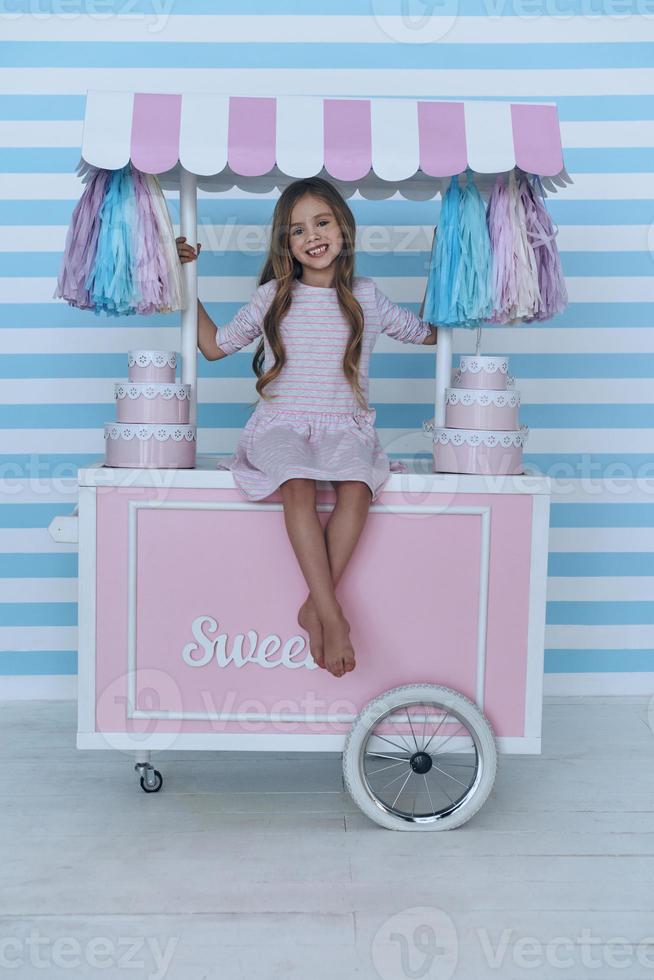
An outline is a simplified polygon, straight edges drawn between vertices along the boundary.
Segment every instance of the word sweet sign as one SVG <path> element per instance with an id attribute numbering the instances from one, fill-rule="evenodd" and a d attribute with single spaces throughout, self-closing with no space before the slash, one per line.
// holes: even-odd
<path id="1" fill-rule="evenodd" d="M 204 667 L 213 660 L 218 667 L 227 667 L 230 663 L 239 668 L 250 662 L 265 668 L 285 667 L 289 669 L 296 669 L 300 668 L 313 669 L 317 667 L 310 653 L 309 647 L 304 638 L 298 635 L 290 637 L 283 646 L 280 637 L 274 634 L 269 635 L 259 641 L 257 631 L 251 630 L 244 634 L 235 634 L 230 649 L 228 633 L 217 633 L 219 623 L 211 616 L 199 616 L 192 622 L 192 634 L 196 642 L 188 643 L 182 650 L 182 660 L 191 667 Z M 248 639 L 248 647 L 244 652 L 244 644 L 246 634 Z"/>

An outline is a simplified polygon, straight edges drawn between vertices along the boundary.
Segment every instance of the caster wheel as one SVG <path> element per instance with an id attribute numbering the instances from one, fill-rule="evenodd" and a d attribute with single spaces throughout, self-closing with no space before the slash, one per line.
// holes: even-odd
<path id="1" fill-rule="evenodd" d="M 163 783 L 163 778 L 161 774 L 158 770 L 151 770 L 149 776 L 150 781 L 148 781 L 148 776 L 142 776 L 140 779 L 140 784 L 143 791 L 147 793 L 155 793 L 161 790 Z"/>
<path id="2" fill-rule="evenodd" d="M 497 751 L 493 732 L 486 718 L 471 700 L 454 690 L 435 684 L 415 684 L 394 688 L 376 698 L 363 708 L 346 739 L 343 756 L 344 781 L 353 800 L 366 815 L 385 829 L 412 831 L 448 830 L 462 825 L 480 809 L 492 789 L 497 769 Z"/>

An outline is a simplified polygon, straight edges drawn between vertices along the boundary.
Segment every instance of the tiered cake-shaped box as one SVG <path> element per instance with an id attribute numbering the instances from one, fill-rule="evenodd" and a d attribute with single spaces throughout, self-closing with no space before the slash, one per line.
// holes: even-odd
<path id="1" fill-rule="evenodd" d="M 445 426 L 434 428 L 433 422 L 424 424 L 427 431 L 433 431 L 433 450 L 434 472 L 514 475 L 523 473 L 523 447 L 528 435 L 528 427 L 519 425 L 520 394 L 513 387 L 514 380 L 508 373 L 508 358 L 496 356 L 471 356 L 461 355 L 459 368 L 452 375 L 452 387 L 446 389 Z"/>
<path id="2" fill-rule="evenodd" d="M 175 382 L 177 356 L 175 352 L 160 350 L 134 350 L 128 352 L 128 381 L 115 383 L 116 421 L 104 425 L 105 465 L 130 468 L 193 468 L 195 464 L 196 442 L 196 427 L 189 424 L 190 385 Z"/>

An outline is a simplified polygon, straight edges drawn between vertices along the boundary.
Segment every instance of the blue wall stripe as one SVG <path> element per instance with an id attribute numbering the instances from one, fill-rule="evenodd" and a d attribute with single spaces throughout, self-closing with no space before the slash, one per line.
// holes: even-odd
<path id="1" fill-rule="evenodd" d="M 588 329 L 612 329 L 625 327 L 625 306 L 629 312 L 629 327 L 652 329 L 654 325 L 654 306 L 650 303 L 588 303 L 570 303 L 564 312 L 548 321 L 529 323 L 529 329 L 546 331 L 552 328 Z M 108 319 L 95 316 L 93 312 L 73 308 L 64 303 L 6 303 L 0 305 L 0 329 L 33 328 L 43 329 L 78 328 L 107 328 Z M 217 324 L 225 324 L 236 314 L 242 303 L 220 302 L 204 302 L 205 309 Z M 179 328 L 179 314 L 140 316 L 137 323 L 140 328 L 161 328 L 170 325 L 176 332 Z M 407 302 L 402 304 L 418 314 L 420 303 Z M 124 318 L 124 324 L 136 324 L 137 317 Z M 486 329 L 489 340 L 495 327 L 489 325 Z"/>
<path id="2" fill-rule="evenodd" d="M 72 650 L 68 651 L 61 650 L 45 651 L 6 651 L 0 652 L 0 676 L 33 675 L 73 675 L 77 673 L 77 651 Z"/>
<path id="3" fill-rule="evenodd" d="M 654 256 L 648 251 L 614 252 L 561 252 L 565 276 L 592 276 L 648 276 L 654 274 Z M 429 270 L 430 256 L 429 251 L 373 253 L 359 248 L 356 260 L 356 275 L 382 277 L 401 276 L 425 276 Z M 203 247 L 198 266 L 198 275 L 242 276 L 247 275 L 258 277 L 265 260 L 265 252 L 251 252 L 246 255 L 239 251 L 212 251 Z M 18 252 L 3 254 L 0 277 L 57 277 L 61 266 L 61 255 L 55 252 Z"/>
<path id="4" fill-rule="evenodd" d="M 654 576 L 654 554 L 646 552 L 550 552 L 548 559 L 548 575 L 552 577 L 567 576 L 571 577 L 580 576 L 591 577 L 614 576 Z"/>
<path id="5" fill-rule="evenodd" d="M 557 673 L 621 672 L 654 670 L 654 650 L 594 650 L 590 649 L 552 650 L 546 649 L 545 654 L 544 674 Z M 0 676 L 41 675 L 73 675 L 77 673 L 77 651 L 42 651 L 0 651 Z"/>
<path id="6" fill-rule="evenodd" d="M 654 428 L 654 404 L 595 405 L 571 404 L 525 405 L 520 408 L 520 422 L 533 429 L 544 428 L 574 429 L 583 428 Z M 106 403 L 6 404 L 0 404 L 0 428 L 18 429 L 27 428 L 54 428 L 85 429 L 101 427 L 114 416 L 107 417 L 108 407 Z M 371 405 L 377 409 L 376 423 L 381 428 L 421 428 L 423 421 L 433 416 L 433 405 L 429 403 L 377 403 L 372 400 Z M 248 402 L 217 403 L 205 402 L 198 406 L 198 421 L 201 427 L 242 427 L 252 411 Z M 113 404 L 113 390 L 109 384 L 106 391 L 108 403 Z"/>
<path id="7" fill-rule="evenodd" d="M 35 553 L 0 553 L 0 578 L 69 578 L 76 577 L 78 572 L 78 558 L 77 553 Z M 64 513 L 69 505 L 62 503 L 58 505 L 58 513 Z M 72 514 L 73 505 L 69 507 Z"/>
<path id="8" fill-rule="evenodd" d="M 604 601 L 547 602 L 546 623 L 552 625 L 645 625 L 654 623 L 654 602 L 634 601 L 618 601 L 614 602 Z"/>
<path id="9" fill-rule="evenodd" d="M 546 623 L 552 625 L 638 625 L 654 623 L 654 602 L 633 601 L 601 602 L 586 601 L 582 602 L 547 602 Z M 77 604 L 62 602 L 0 603 L 0 626 L 77 626 Z"/>
<path id="10" fill-rule="evenodd" d="M 553 502 L 550 509 L 550 526 L 554 528 L 572 527 L 654 527 L 654 503 L 559 503 Z M 51 504 L 41 503 L 0 503 L 0 527 L 46 527 L 57 514 L 67 510 L 67 505 L 60 502 Z M 54 456 L 50 459 L 76 459 L 76 457 Z M 40 462 L 47 457 L 39 455 Z M 15 458 L 9 454 L 8 459 Z"/>
<path id="11" fill-rule="evenodd" d="M 601 354 L 511 354 L 511 371 L 518 378 L 654 378 L 654 353 L 622 354 L 608 353 Z M 3 356 L 0 366 L 0 376 L 7 378 L 107 378 L 118 379 L 125 376 L 125 354 L 65 354 L 49 353 L 45 354 L 10 354 Z M 370 376 L 380 378 L 433 378 L 435 370 L 435 352 L 426 348 L 417 353 L 374 353 L 371 359 Z M 220 362 L 209 362 L 199 358 L 198 371 L 199 377 L 252 377 L 251 363 L 255 347 L 251 352 L 240 352 L 229 356 L 229 371 L 224 371 Z M 110 326 L 110 318 L 102 317 L 103 325 Z M 122 318 L 123 322 L 115 325 L 125 326 L 128 319 Z M 162 329 L 162 343 L 166 341 Z"/>
<path id="12" fill-rule="evenodd" d="M 0 627 L 9 627 L 72 626 L 77 626 L 77 603 L 53 602 L 33 603 L 0 603 Z"/>
<path id="13" fill-rule="evenodd" d="M 596 121 L 643 120 L 654 119 L 654 95 L 637 93 L 625 95 L 570 95 L 557 93 L 555 97 L 547 94 L 522 96 L 514 94 L 507 100 L 513 103 L 547 101 L 556 101 L 560 121 Z M 59 120 L 82 121 L 84 116 L 84 95 L 9 94 L 3 93 L 0 97 L 0 120 Z M 488 99 L 488 95 L 465 95 L 465 101 L 476 101 Z M 408 92 L 404 97 L 419 99 L 426 98 L 423 91 Z M 437 95 L 438 99 L 444 101 L 460 101 L 460 97 Z M 374 92 L 360 92 L 359 98 L 372 98 L 378 95 Z"/>
<path id="14" fill-rule="evenodd" d="M 654 650 L 576 650 L 545 650 L 545 673 L 580 673 L 604 671 L 608 672 L 641 671 L 650 671 L 654 669 Z M 73 675 L 77 673 L 77 651 L 8 651 L 0 653 L 0 676 L 35 675 Z"/>
<path id="15" fill-rule="evenodd" d="M 609 173 L 614 174 L 647 172 L 654 168 L 654 149 L 647 147 L 610 148 L 600 146 L 591 148 L 567 148 L 565 152 L 565 165 L 570 175 L 586 173 Z M 38 148 L 24 147 L 0 147 L 0 173 L 69 173 L 75 170 L 80 158 L 79 148 L 56 147 Z"/>
<path id="16" fill-rule="evenodd" d="M 397 0 L 375 0 L 371 8 L 370 0 L 315 0 L 309 8 L 305 0 L 275 0 L 274 6 L 265 0 L 221 0 L 219 15 L 261 15 L 266 14 L 308 16 L 318 15 L 397 16 L 420 18 L 425 16 L 425 5 L 419 0 L 411 0 L 398 8 Z M 145 24 L 155 23 L 165 15 L 174 17 L 178 13 L 187 16 L 197 14 L 207 15 L 216 13 L 216 0 L 185 0 L 183 7 L 170 15 L 168 5 L 154 6 L 151 0 L 131 0 L 127 6 L 124 0 L 103 0 L 101 7 L 102 14 L 116 13 L 145 14 Z M 438 16 L 481 16 L 515 16 L 515 5 L 495 3 L 489 11 L 489 4 L 480 0 L 444 0 L 437 8 Z M 89 13 L 88 0 L 67 0 L 64 9 L 60 0 L 39 0 L 38 13 L 42 16 L 49 14 L 61 14 L 63 8 L 67 16 Z M 5 7 L 12 15 L 35 12 L 34 0 L 6 0 Z M 588 15 L 589 7 L 583 0 L 571 0 L 558 10 L 567 16 Z M 619 6 L 620 15 L 641 14 L 649 8 L 636 0 L 630 0 Z M 544 5 L 540 9 L 531 4 L 529 14 L 549 14 L 559 8 Z"/>
<path id="17" fill-rule="evenodd" d="M 654 503 L 552 503 L 550 510 L 550 526 L 555 528 L 570 527 L 654 527 Z"/>
<path id="18" fill-rule="evenodd" d="M 545 649 L 545 673 L 625 672 L 654 671 L 654 650 L 650 649 L 635 650 L 629 649 L 608 650 L 604 649 Z"/>
<path id="19" fill-rule="evenodd" d="M 548 562 L 548 576 L 553 577 L 589 577 L 654 576 L 654 554 L 646 552 L 550 552 Z M 53 553 L 0 553 L 0 578 L 72 578 L 77 575 L 78 559 L 76 552 L 59 554 Z M 57 504 L 58 513 L 72 512 L 73 504 Z"/>
<path id="20" fill-rule="evenodd" d="M 647 42 L 552 43 L 502 44 L 453 43 L 436 47 L 430 44 L 342 43 L 336 42 L 291 43 L 271 41 L 267 42 L 228 43 L 202 42 L 177 42 L 173 45 L 132 42 L 7 42 L 0 44 L 0 61 L 5 68 L 85 67 L 100 68 L 185 68 L 260 69 L 264 68 L 331 69 L 336 62 L 341 69 L 378 68 L 382 63 L 386 70 L 417 69 L 505 69 L 508 64 L 513 69 L 584 69 L 649 68 L 654 60 L 654 44 Z"/>

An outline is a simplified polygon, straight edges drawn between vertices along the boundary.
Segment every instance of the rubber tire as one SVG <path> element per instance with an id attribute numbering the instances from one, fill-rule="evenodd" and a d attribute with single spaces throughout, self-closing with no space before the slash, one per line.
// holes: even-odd
<path id="1" fill-rule="evenodd" d="M 352 799 L 362 812 L 385 829 L 415 832 L 451 830 L 467 822 L 484 804 L 490 793 L 495 780 L 497 765 L 497 748 L 493 731 L 488 721 L 473 701 L 459 692 L 441 685 L 427 684 L 412 684 L 393 688 L 369 702 L 359 713 L 346 739 L 343 754 L 344 783 Z M 360 760 L 362 748 L 371 726 L 387 711 L 417 700 L 428 701 L 437 698 L 437 703 L 457 711 L 476 734 L 480 744 L 479 750 L 482 760 L 482 776 L 476 790 L 460 808 L 450 815 L 432 823 L 413 823 L 385 811 L 377 804 L 367 788 L 360 771 Z"/>
<path id="2" fill-rule="evenodd" d="M 149 787 L 146 782 L 143 776 L 140 779 L 140 785 L 144 792 L 149 793 L 155 793 L 160 791 L 162 787 L 163 783 L 163 778 L 161 774 L 158 770 L 154 770 L 154 774 L 157 778 L 157 780 L 154 787 Z"/>

